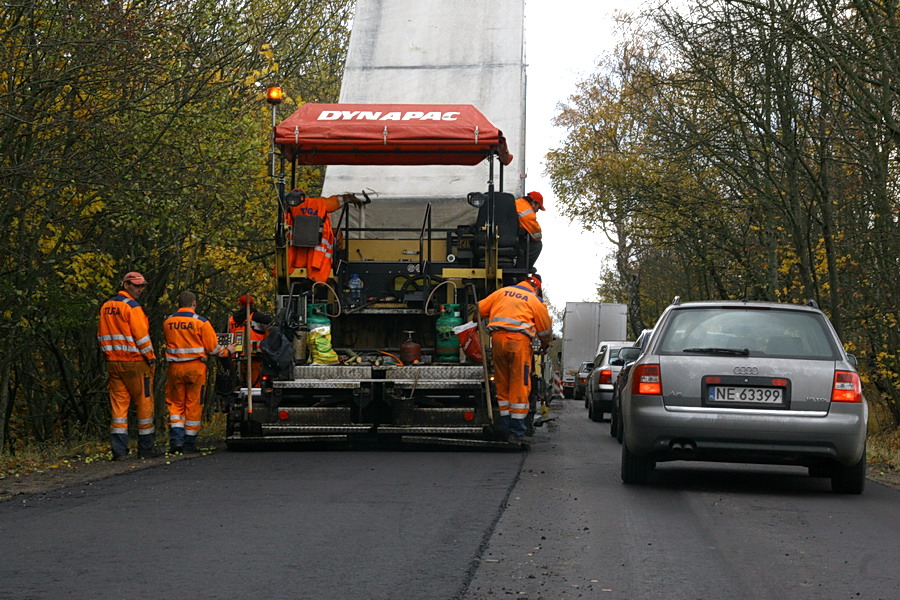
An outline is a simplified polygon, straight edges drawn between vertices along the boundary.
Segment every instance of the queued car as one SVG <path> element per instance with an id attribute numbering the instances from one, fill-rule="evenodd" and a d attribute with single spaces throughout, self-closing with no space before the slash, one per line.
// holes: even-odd
<path id="1" fill-rule="evenodd" d="M 658 462 L 678 460 L 798 465 L 806 467 L 811 476 L 830 477 L 832 490 L 842 493 L 862 493 L 865 484 L 867 407 L 853 356 L 847 354 L 826 315 L 812 302 L 802 305 L 749 301 L 712 301 L 681 303 L 676 301 L 661 314 L 645 352 L 636 360 L 621 392 L 621 416 L 623 423 L 621 478 L 627 484 L 646 482 Z"/>
<path id="2" fill-rule="evenodd" d="M 620 350 L 618 357 L 622 364 L 619 374 L 614 384 L 612 399 L 612 403 L 610 421 L 610 435 L 616 438 L 620 444 L 622 441 L 622 422 L 620 416 L 621 411 L 620 398 L 621 390 L 623 386 L 623 382 L 627 380 L 631 367 L 644 350 L 638 346 L 630 346 Z"/>
<path id="3" fill-rule="evenodd" d="M 582 362 L 575 376 L 573 395 L 573 399 L 580 399 L 585 398 L 586 385 L 587 379 L 593 367 L 593 362 Z"/>
<path id="4" fill-rule="evenodd" d="M 593 363 L 594 366 L 587 379 L 586 386 L 586 405 L 588 409 L 588 417 L 593 421 L 602 421 L 604 413 L 610 413 L 612 408 L 612 401 L 613 387 L 623 363 L 618 357 L 621 349 L 630 346 L 634 342 L 626 341 L 604 341 L 599 344 L 597 355 Z"/>
<path id="5" fill-rule="evenodd" d="M 644 329 L 638 336 L 631 348 L 620 350 L 620 358 L 622 358 L 623 365 L 615 382 L 613 393 L 610 423 L 610 435 L 616 437 L 617 441 L 621 444 L 623 434 L 622 429 L 620 396 L 624 383 L 628 380 L 630 369 L 636 359 L 641 355 L 648 344 L 653 329 Z"/>

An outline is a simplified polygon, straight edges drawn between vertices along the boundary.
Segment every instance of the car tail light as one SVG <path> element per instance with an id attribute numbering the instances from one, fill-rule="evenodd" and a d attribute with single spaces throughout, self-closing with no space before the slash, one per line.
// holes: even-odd
<path id="1" fill-rule="evenodd" d="M 860 380 L 857 373 L 848 371 L 836 371 L 835 374 L 832 395 L 832 402 L 849 402 L 858 403 L 862 401 L 862 393 Z"/>
<path id="2" fill-rule="evenodd" d="M 579 377 L 579 383 L 586 383 L 586 378 L 583 378 Z"/>
<path id="3" fill-rule="evenodd" d="M 472 411 L 466 411 L 463 413 L 463 417 L 465 421 L 474 421 L 475 417 L 475 413 Z"/>
<path id="4" fill-rule="evenodd" d="M 288 411 L 284 410 L 280 410 L 282 411 L 279 411 L 278 416 L 279 420 L 284 421 L 288 420 L 290 416 Z"/>
<path id="5" fill-rule="evenodd" d="M 600 370 L 599 377 L 599 384 L 612 384 L 612 371 L 608 369 Z"/>
<path id="6" fill-rule="evenodd" d="M 635 393 L 643 395 L 662 395 L 661 387 L 660 370 L 658 364 L 645 364 L 636 366 L 633 378 L 633 385 Z"/>

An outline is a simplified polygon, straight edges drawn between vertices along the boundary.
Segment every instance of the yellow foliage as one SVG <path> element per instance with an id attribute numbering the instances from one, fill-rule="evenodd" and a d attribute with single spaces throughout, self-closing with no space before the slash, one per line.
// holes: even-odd
<path id="1" fill-rule="evenodd" d="M 110 283 L 116 275 L 116 261 L 110 254 L 97 252 L 83 252 L 72 257 L 70 261 L 57 273 L 67 285 L 73 288 L 82 290 L 95 289 L 105 289 L 110 292 Z"/>

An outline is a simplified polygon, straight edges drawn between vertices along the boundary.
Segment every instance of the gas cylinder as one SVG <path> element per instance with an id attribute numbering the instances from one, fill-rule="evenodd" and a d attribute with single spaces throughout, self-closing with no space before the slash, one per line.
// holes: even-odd
<path id="1" fill-rule="evenodd" d="M 442 362 L 459 362 L 459 350 L 460 346 L 458 336 L 453 332 L 453 328 L 463 324 L 460 314 L 460 309 L 458 304 L 446 304 L 441 306 L 441 313 L 436 322 L 436 349 L 437 361 Z"/>
<path id="2" fill-rule="evenodd" d="M 326 308 L 324 304 L 310 304 L 308 307 L 308 311 L 307 326 L 310 331 L 322 327 L 328 327 L 330 331 L 331 322 L 326 313 Z"/>
<path id="3" fill-rule="evenodd" d="M 405 365 L 415 364 L 421 362 L 421 346 L 412 339 L 412 337 L 415 332 L 411 330 L 405 330 L 404 333 L 408 334 L 408 339 L 400 345 L 399 350 L 400 361 Z"/>

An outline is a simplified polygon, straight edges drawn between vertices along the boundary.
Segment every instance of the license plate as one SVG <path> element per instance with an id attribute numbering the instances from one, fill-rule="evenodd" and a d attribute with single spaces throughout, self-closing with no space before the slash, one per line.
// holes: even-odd
<path id="1" fill-rule="evenodd" d="M 775 387 L 754 387 L 732 386 L 708 386 L 708 402 L 712 404 L 719 403 L 742 403 L 758 405 L 781 405 L 784 401 L 783 389 Z"/>

